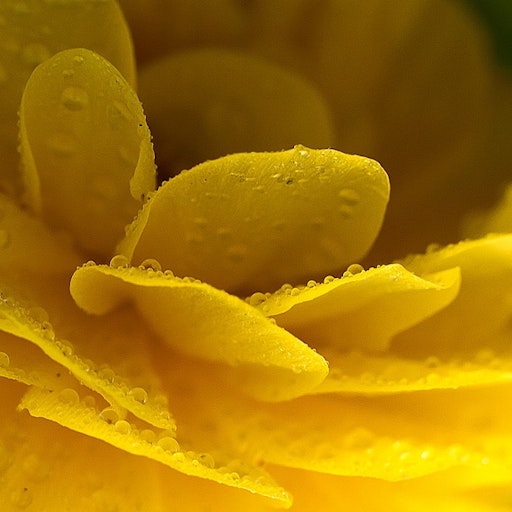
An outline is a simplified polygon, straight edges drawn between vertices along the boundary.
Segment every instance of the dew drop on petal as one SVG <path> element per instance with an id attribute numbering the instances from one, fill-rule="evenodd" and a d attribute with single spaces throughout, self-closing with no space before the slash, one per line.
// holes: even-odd
<path id="1" fill-rule="evenodd" d="M 58 397 L 61 402 L 70 405 L 76 405 L 79 403 L 80 399 L 78 394 L 77 391 L 71 388 L 66 388 L 59 392 L 59 393 Z"/>
<path id="2" fill-rule="evenodd" d="M 87 92 L 83 89 L 79 87 L 73 87 L 71 86 L 64 89 L 61 96 L 61 102 L 65 108 L 71 111 L 79 111 L 83 109 L 87 106 L 89 99 Z"/>
<path id="3" fill-rule="evenodd" d="M 158 440 L 157 445 L 167 452 L 174 453 L 180 451 L 180 447 L 179 444 L 176 439 L 170 436 L 164 436 Z"/>
<path id="4" fill-rule="evenodd" d="M 148 394 L 145 389 L 144 389 L 140 387 L 134 387 L 136 388 L 131 389 L 129 393 L 129 395 L 133 397 L 135 401 L 139 402 L 139 403 L 143 404 L 147 403 L 148 399 Z"/>
<path id="5" fill-rule="evenodd" d="M 119 420 L 115 422 L 114 427 L 115 431 L 119 433 L 119 434 L 126 435 L 130 433 L 132 429 L 132 428 L 129 422 L 125 420 Z"/>
<path id="6" fill-rule="evenodd" d="M 99 415 L 101 419 L 110 424 L 115 424 L 118 420 L 119 422 L 119 415 L 115 409 L 111 407 L 106 407 L 108 408 L 103 409 Z"/>
<path id="7" fill-rule="evenodd" d="M 149 258 L 150 259 L 145 259 L 141 264 L 140 266 L 145 269 L 151 269 L 155 271 L 159 271 L 163 270 L 159 262 L 155 259 Z"/>
<path id="8" fill-rule="evenodd" d="M 260 292 L 254 292 L 248 300 L 249 304 L 252 306 L 256 306 L 260 305 L 265 302 L 267 298 L 265 294 Z"/>
<path id="9" fill-rule="evenodd" d="M 153 444 L 156 442 L 156 435 L 154 431 L 150 429 L 145 429 L 140 432 L 140 438 L 144 441 L 148 443 Z"/>
<path id="10" fill-rule="evenodd" d="M 113 268 L 125 268 L 129 267 L 129 262 L 126 256 L 122 255 L 118 254 L 120 255 L 115 255 L 110 261 L 109 265 Z"/>

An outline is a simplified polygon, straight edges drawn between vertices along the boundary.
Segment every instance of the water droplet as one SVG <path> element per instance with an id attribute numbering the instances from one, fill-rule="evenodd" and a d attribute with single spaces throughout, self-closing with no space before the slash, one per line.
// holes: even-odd
<path id="1" fill-rule="evenodd" d="M 58 397 L 61 402 L 66 404 L 69 405 L 76 405 L 79 403 L 80 399 L 78 394 L 77 391 L 71 388 L 66 388 L 59 392 L 59 393 Z"/>
<path id="2" fill-rule="evenodd" d="M 47 338 L 47 339 L 54 340 L 55 338 L 55 333 L 53 327 L 51 323 L 47 321 L 42 321 L 44 322 L 41 322 L 39 330 L 40 330 L 41 334 Z"/>
<path id="3" fill-rule="evenodd" d="M 0 352 L 0 367 L 3 368 L 8 368 L 10 364 L 10 359 L 7 353 L 3 352 Z"/>
<path id="4" fill-rule="evenodd" d="M 148 400 L 148 394 L 145 389 L 144 389 L 140 387 L 136 387 L 132 389 L 131 389 L 129 393 L 129 395 L 133 397 L 136 401 L 142 404 L 146 404 Z"/>
<path id="5" fill-rule="evenodd" d="M 70 78 L 74 76 L 75 72 L 73 69 L 67 69 L 62 72 L 64 78 Z"/>
<path id="6" fill-rule="evenodd" d="M 215 466 L 215 461 L 214 457 L 210 454 L 206 453 L 201 453 L 196 456 L 196 460 L 202 465 L 209 468 L 214 468 Z"/>
<path id="7" fill-rule="evenodd" d="M 160 264 L 156 259 L 155 259 L 150 258 L 143 260 L 140 266 L 145 269 L 150 269 L 156 271 L 154 272 L 158 272 L 162 270 L 162 268 Z"/>
<path id="8" fill-rule="evenodd" d="M 314 288 L 316 287 L 318 283 L 314 280 L 309 280 L 306 285 L 307 288 Z"/>
<path id="9" fill-rule="evenodd" d="M 71 357 L 72 356 L 74 352 L 74 348 L 72 344 L 67 340 L 58 340 L 56 343 L 63 355 L 67 357 Z"/>
<path id="10" fill-rule="evenodd" d="M 110 424 L 114 424 L 119 421 L 119 415 L 117 411 L 112 407 L 107 407 L 100 412 L 100 418 L 106 422 Z"/>
<path id="11" fill-rule="evenodd" d="M 87 92 L 83 89 L 78 87 L 71 87 L 71 86 L 64 89 L 61 96 L 61 101 L 65 108 L 72 111 L 79 111 L 83 109 L 87 106 L 89 99 Z"/>
<path id="12" fill-rule="evenodd" d="M 30 316 L 37 322 L 41 323 L 48 322 L 49 320 L 49 316 L 47 312 L 44 308 L 37 306 L 33 307 L 31 307 L 29 311 Z"/>
<path id="13" fill-rule="evenodd" d="M 24 61 L 27 65 L 31 67 L 35 67 L 41 63 L 46 60 L 51 56 L 50 52 L 46 46 L 40 43 L 33 43 L 26 45 L 22 52 L 22 57 Z"/>
<path id="14" fill-rule="evenodd" d="M 99 372 L 99 377 L 104 380 L 111 384 L 115 382 L 116 376 L 115 372 L 112 369 L 108 368 L 102 368 Z"/>
<path id="15" fill-rule="evenodd" d="M 351 264 L 344 273 L 343 275 L 344 277 L 348 277 L 359 274 L 359 273 L 364 272 L 364 267 L 359 264 Z"/>
<path id="16" fill-rule="evenodd" d="M 95 410 L 96 405 L 96 401 L 95 397 L 91 395 L 88 395 L 84 397 L 83 402 L 84 405 L 90 408 L 94 408 Z"/>
<path id="17" fill-rule="evenodd" d="M 75 55 L 77 56 L 73 57 L 72 61 L 75 66 L 83 64 L 84 60 L 84 57 L 80 55 Z"/>
<path id="18" fill-rule="evenodd" d="M 107 107 L 107 114 L 110 125 L 114 128 L 119 128 L 121 124 L 127 121 L 131 121 L 133 119 L 133 115 L 125 104 L 117 100 Z"/>
<path id="19" fill-rule="evenodd" d="M 336 280 L 335 276 L 329 275 L 323 279 L 323 283 L 326 284 L 328 284 Z"/>
<path id="20" fill-rule="evenodd" d="M 180 449 L 179 443 L 177 442 L 175 438 L 169 436 L 165 436 L 158 440 L 157 445 L 159 446 L 167 452 L 174 453 L 178 452 Z"/>
<path id="21" fill-rule="evenodd" d="M 154 431 L 150 429 L 145 429 L 140 432 L 140 438 L 144 441 L 151 444 L 154 444 L 156 440 L 156 435 Z"/>
<path id="22" fill-rule="evenodd" d="M 129 422 L 125 420 L 118 420 L 117 422 L 116 420 L 114 427 L 115 431 L 123 435 L 127 435 L 131 432 L 132 428 Z"/>
<path id="23" fill-rule="evenodd" d="M 260 292 L 257 292 L 252 294 L 248 301 L 250 305 L 255 307 L 260 305 L 265 302 L 267 298 L 265 294 Z"/>
<path id="24" fill-rule="evenodd" d="M 119 254 L 120 255 L 115 255 L 110 261 L 109 265 L 113 268 L 128 268 L 129 266 L 129 261 L 127 257 L 123 255 Z"/>

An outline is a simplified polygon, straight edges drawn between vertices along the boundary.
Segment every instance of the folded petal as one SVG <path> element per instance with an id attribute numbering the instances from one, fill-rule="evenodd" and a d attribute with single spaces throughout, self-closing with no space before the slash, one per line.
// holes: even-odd
<path id="1" fill-rule="evenodd" d="M 139 76 L 139 95 L 143 103 L 155 141 L 159 174 L 164 177 L 173 176 L 202 162 L 229 154 L 253 151 L 276 151 L 291 147 L 298 143 L 315 148 L 333 147 L 334 132 L 327 104 L 315 87 L 301 77 L 271 62 L 251 55 L 224 49 L 210 48 L 171 54 L 143 68 Z"/>
<path id="2" fill-rule="evenodd" d="M 327 277 L 323 283 L 308 282 L 306 286 L 294 287 L 286 285 L 272 295 L 257 293 L 247 300 L 265 314 L 276 319 L 277 323 L 321 351 L 329 346 L 339 351 L 349 348 L 374 351 L 383 351 L 387 349 L 393 336 L 432 315 L 452 302 L 457 295 L 460 283 L 460 274 L 457 267 L 420 278 L 397 263 L 364 270 L 358 265 L 351 265 L 341 278 Z"/>
<path id="3" fill-rule="evenodd" d="M 133 218 L 148 192 L 155 188 L 155 169 L 151 138 L 139 100 L 122 75 L 108 61 L 86 49 L 72 49 L 59 53 L 36 68 L 26 85 L 20 109 L 20 140 L 27 200 L 31 208 L 53 226 L 69 230 L 82 247 L 95 254 L 110 255 L 116 242 L 123 237 L 125 225 Z"/>
<path id="4" fill-rule="evenodd" d="M 79 306 L 89 313 L 103 314 L 129 300 L 134 302 L 143 316 L 165 343 L 181 352 L 211 361 L 225 363 L 233 369 L 235 382 L 253 395 L 266 400 L 281 400 L 300 395 L 314 388 L 324 379 L 328 372 L 327 364 L 323 358 L 301 341 L 274 323 L 241 299 L 190 278 L 181 279 L 160 271 L 130 267 L 121 267 L 85 265 L 76 271 L 71 280 L 71 294 Z M 112 261 L 114 265 L 119 263 L 119 256 Z"/>
<path id="5" fill-rule="evenodd" d="M 284 282 L 301 282 L 343 268 L 362 257 L 373 243 L 381 224 L 389 194 L 389 184 L 387 176 L 379 164 L 372 160 L 331 150 L 310 150 L 300 145 L 291 150 L 274 153 L 248 153 L 232 155 L 198 165 L 163 184 L 147 203 L 129 229 L 118 249 L 136 266 L 148 258 L 156 258 L 164 269 L 169 269 L 181 276 L 194 276 L 219 288 L 246 295 L 257 290 L 275 289 Z"/>
<path id="6" fill-rule="evenodd" d="M 26 0 L 22 3 L 6 1 L 0 3 L 0 17 L 3 21 L 0 27 L 0 80 L 2 87 L 2 95 L 0 103 L 0 153 L 2 164 L 0 183 L 0 189 L 19 192 L 21 184 L 18 176 L 17 127 L 18 110 L 24 86 L 31 72 L 36 66 L 56 53 L 69 48 L 88 48 L 97 52 L 114 64 L 131 84 L 135 84 L 135 65 L 132 45 L 129 31 L 120 8 L 115 0 L 107 0 L 99 2 L 94 0 L 62 0 L 58 2 L 47 2 L 43 0 Z"/>
<path id="7" fill-rule="evenodd" d="M 71 372 L 76 379 L 105 398 L 112 405 L 129 410 L 136 416 L 153 425 L 168 429 L 174 428 L 175 424 L 168 411 L 166 400 L 159 388 L 158 378 L 151 365 L 148 346 L 148 333 L 137 317 L 129 310 L 120 311 L 100 322 L 90 318 L 78 309 L 64 292 L 67 290 L 67 279 L 61 280 L 52 277 L 45 282 L 40 282 L 42 290 L 33 291 L 32 299 L 21 300 L 3 294 L 0 303 L 0 327 L 2 339 L 7 341 L 0 342 L 0 350 L 6 354 L 3 361 L 9 363 L 6 368 L 11 367 L 10 361 L 13 357 L 15 372 L 5 376 L 27 383 L 38 383 L 43 379 L 37 372 L 28 379 L 23 378 L 23 372 L 37 371 L 39 367 L 44 375 L 54 377 L 58 372 L 54 365 L 46 362 L 38 355 L 33 355 L 32 349 L 24 348 L 24 344 L 33 344 L 49 358 Z M 9 335 L 16 338 L 19 348 L 11 339 Z M 68 372 L 62 370 L 59 379 Z M 36 363 L 33 369 L 30 365 L 32 360 Z M 125 349 L 128 343 L 130 348 L 128 354 Z"/>

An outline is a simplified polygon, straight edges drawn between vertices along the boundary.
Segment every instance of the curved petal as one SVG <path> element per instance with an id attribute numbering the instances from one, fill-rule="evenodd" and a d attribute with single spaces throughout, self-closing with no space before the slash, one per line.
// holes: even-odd
<path id="1" fill-rule="evenodd" d="M 299 145 L 291 150 L 275 153 L 249 153 L 232 155 L 198 165 L 163 184 L 147 203 L 127 232 L 118 250 L 136 265 L 148 258 L 158 259 L 163 269 L 169 269 L 181 276 L 194 276 L 219 288 L 246 295 L 257 290 L 275 289 L 284 282 L 294 282 L 322 276 L 328 272 L 343 268 L 362 257 L 373 243 L 381 224 L 389 194 L 388 177 L 378 163 L 363 157 L 344 154 L 334 150 L 311 150 Z"/>
<path id="2" fill-rule="evenodd" d="M 27 200 L 31 208 L 42 215 L 51 225 L 69 230 L 80 244 L 89 251 L 102 256 L 110 255 L 115 244 L 124 235 L 124 227 L 135 215 L 147 193 L 155 188 L 155 169 L 151 138 L 139 100 L 127 82 L 113 66 L 97 54 L 85 49 L 72 49 L 59 53 L 36 68 L 27 83 L 20 108 L 20 140 Z"/>
<path id="3" fill-rule="evenodd" d="M 458 293 L 460 282 L 460 272 L 455 268 L 420 278 L 398 264 L 392 264 L 364 270 L 358 265 L 352 265 L 339 280 L 329 275 L 322 284 L 309 281 L 306 286 L 294 287 L 286 285 L 273 294 L 264 295 L 258 292 L 247 300 L 267 315 L 275 318 L 278 324 L 321 351 L 330 346 L 340 351 L 349 348 L 373 351 L 383 351 L 387 349 L 393 336 L 441 310 L 454 300 Z"/>
<path id="4" fill-rule="evenodd" d="M 61 0 L 57 2 L 48 2 L 44 0 L 24 0 L 23 2 L 13 1 L 0 2 L 0 83 L 2 87 L 2 94 L 0 104 L 0 151 L 2 166 L 0 189 L 19 192 L 21 185 L 18 174 L 17 131 L 18 110 L 24 86 L 31 72 L 36 66 L 56 53 L 69 48 L 88 48 L 97 52 L 114 64 L 130 84 L 135 85 L 135 64 L 130 34 L 122 13 L 115 0 L 98 1 L 94 0 Z"/>
<path id="5" fill-rule="evenodd" d="M 253 395 L 266 400 L 282 400 L 303 394 L 318 385 L 328 373 L 327 364 L 323 358 L 305 344 L 272 322 L 255 309 L 240 299 L 193 279 L 183 279 L 149 269 L 86 265 L 77 270 L 71 280 L 71 293 L 77 304 L 89 313 L 104 314 L 127 300 L 133 301 L 141 313 L 165 343 L 179 351 L 211 361 L 225 363 L 234 369 L 237 382 Z"/>
<path id="6" fill-rule="evenodd" d="M 47 418 L 71 429 L 106 442 L 129 453 L 150 458 L 185 474 L 211 480 L 230 486 L 246 490 L 266 497 L 281 507 L 288 507 L 291 503 L 291 497 L 270 478 L 264 470 L 238 461 L 230 461 L 230 465 L 218 464 L 210 454 L 189 452 L 183 452 L 174 436 L 165 432 L 158 434 L 148 429 L 141 430 L 134 424 L 124 419 L 119 419 L 114 411 L 115 420 L 110 412 L 108 416 L 78 394 L 76 390 L 69 388 L 56 393 L 33 386 L 25 395 L 21 401 L 20 408 L 28 410 L 32 416 Z"/>
<path id="7" fill-rule="evenodd" d="M 68 370 L 81 382 L 104 397 L 110 404 L 126 409 L 151 424 L 168 429 L 176 428 L 167 408 L 167 403 L 158 386 L 158 379 L 151 365 L 147 345 L 147 333 L 132 311 L 119 311 L 104 322 L 96 322 L 75 307 L 70 298 L 66 300 L 67 279 L 62 282 L 53 277 L 42 283 L 44 300 L 39 302 L 27 299 L 24 303 L 3 294 L 0 303 L 0 328 L 2 336 L 14 335 L 20 345 L 13 353 L 5 343 L 0 343 L 0 350 L 9 356 L 3 360 L 9 362 L 13 355 L 20 365 L 10 377 L 14 378 L 22 371 L 31 372 L 30 359 L 24 360 L 23 343 L 33 343 L 49 358 Z M 45 375 L 55 375 L 54 365 L 41 362 L 40 356 L 34 356 L 37 366 L 33 369 L 41 368 Z M 130 352 L 128 357 L 124 348 L 129 341 Z M 20 378 L 22 382 L 33 383 L 33 381 Z M 36 377 L 40 380 L 37 373 L 30 378 Z M 26 354 L 33 353 L 28 348 Z"/>
<path id="8" fill-rule="evenodd" d="M 271 62 L 251 55 L 224 49 L 206 48 L 171 54 L 143 68 L 139 76 L 139 95 L 144 106 L 158 151 L 157 155 L 159 176 L 173 176 L 202 162 L 229 154 L 253 151 L 276 151 L 291 147 L 298 143 L 315 148 L 333 147 L 334 141 L 334 130 L 327 104 L 314 86 L 301 77 Z"/>

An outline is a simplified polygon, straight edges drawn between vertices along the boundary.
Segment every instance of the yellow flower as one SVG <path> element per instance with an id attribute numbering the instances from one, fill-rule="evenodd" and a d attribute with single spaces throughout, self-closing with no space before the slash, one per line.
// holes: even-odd
<path id="1" fill-rule="evenodd" d="M 512 418 L 506 407 L 512 396 L 510 300 L 512 242 L 509 201 L 466 225 L 476 239 L 405 256 L 430 242 L 452 241 L 471 200 L 485 202 L 507 173 L 507 148 L 490 138 L 497 125 L 493 101 L 510 96 L 507 82 L 493 67 L 481 28 L 459 3 L 421 0 L 397 2 L 348 0 L 279 2 L 122 1 L 140 59 L 137 80 L 130 31 L 118 4 L 112 0 L 9 0 L 0 4 L 0 113 L 2 165 L 0 207 L 0 390 L 3 404 L 0 426 L 0 502 L 4 510 L 70 510 L 156 512 L 170 510 L 383 510 L 499 511 L 509 505 L 512 476 Z M 389 177 L 375 160 L 338 151 L 367 154 L 384 162 L 395 186 L 388 216 L 383 220 L 389 197 Z M 491 177 L 478 171 L 480 164 L 493 167 Z M 155 138 L 158 178 L 148 123 Z M 479 190 L 481 182 L 489 183 L 489 194 Z"/>

